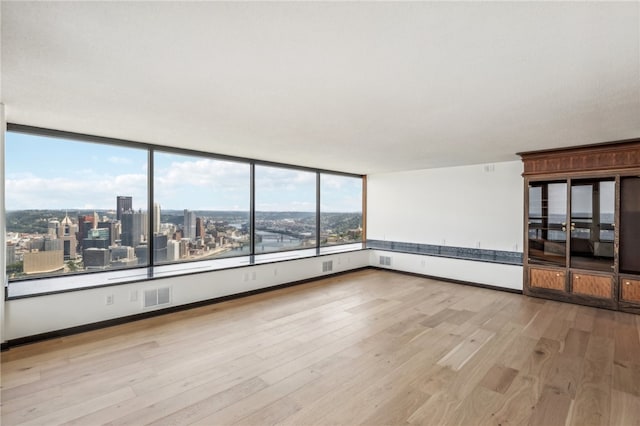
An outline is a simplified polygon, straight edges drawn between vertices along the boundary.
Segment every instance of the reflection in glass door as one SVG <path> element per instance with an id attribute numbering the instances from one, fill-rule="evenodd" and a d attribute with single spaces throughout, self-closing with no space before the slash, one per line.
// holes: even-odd
<path id="1" fill-rule="evenodd" d="M 566 266 L 566 250 L 567 230 L 566 226 L 567 218 L 567 184 L 563 182 L 545 183 L 534 182 L 529 185 L 528 239 L 529 243 L 528 250 L 530 263 L 545 264 L 559 266 Z"/>
<path id="2" fill-rule="evenodd" d="M 620 211 L 620 272 L 631 274 L 640 274 L 640 177 L 634 176 L 630 176 L 621 178 Z"/>
<path id="3" fill-rule="evenodd" d="M 614 248 L 615 222 L 614 218 L 615 204 L 615 182 L 612 178 L 605 180 L 573 180 L 571 187 L 571 219 L 570 223 L 571 235 L 571 267 L 577 268 L 612 272 L 614 267 Z"/>

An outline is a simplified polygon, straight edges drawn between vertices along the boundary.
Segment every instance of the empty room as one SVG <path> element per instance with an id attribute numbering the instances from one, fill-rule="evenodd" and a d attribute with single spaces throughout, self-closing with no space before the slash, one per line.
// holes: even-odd
<path id="1" fill-rule="evenodd" d="M 0 307 L 0 423 L 4 425 L 568 425 L 640 425 L 640 2 L 426 2 L 1 1 L 0 146 L 0 240 L 4 293 Z"/>

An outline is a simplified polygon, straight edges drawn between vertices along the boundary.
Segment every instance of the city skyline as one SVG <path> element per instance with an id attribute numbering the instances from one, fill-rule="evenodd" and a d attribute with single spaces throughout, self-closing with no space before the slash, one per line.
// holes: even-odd
<path id="1" fill-rule="evenodd" d="M 94 143 L 85 143 L 55 138 L 8 132 L 6 136 L 6 207 L 8 211 L 48 209 L 71 210 L 114 210 L 116 196 L 132 196 L 134 210 L 147 210 L 147 150 Z M 249 211 L 249 164 L 204 157 L 189 156 L 157 151 L 154 160 L 154 201 L 167 210 Z M 283 211 L 310 212 L 315 210 L 315 172 L 277 167 L 256 165 L 256 211 Z M 321 192 L 321 210 L 327 212 L 356 212 L 362 209 L 362 183 L 360 179 L 322 173 L 322 187 L 330 190 Z"/>

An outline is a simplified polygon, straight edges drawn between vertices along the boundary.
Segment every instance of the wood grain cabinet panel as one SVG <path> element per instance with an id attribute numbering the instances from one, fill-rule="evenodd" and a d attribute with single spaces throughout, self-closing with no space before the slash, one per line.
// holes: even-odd
<path id="1" fill-rule="evenodd" d="M 565 284 L 566 280 L 564 271 L 536 268 L 530 268 L 529 271 L 530 276 L 529 282 L 531 287 L 541 288 L 565 291 Z"/>
<path id="2" fill-rule="evenodd" d="M 629 279 L 627 278 L 621 278 L 621 292 L 620 294 L 621 300 L 634 303 L 640 303 L 640 280 Z"/>
<path id="3" fill-rule="evenodd" d="M 602 298 L 612 298 L 612 292 L 613 280 L 612 276 L 594 275 L 578 273 L 574 273 L 572 276 L 572 291 L 573 293 L 585 295 Z"/>

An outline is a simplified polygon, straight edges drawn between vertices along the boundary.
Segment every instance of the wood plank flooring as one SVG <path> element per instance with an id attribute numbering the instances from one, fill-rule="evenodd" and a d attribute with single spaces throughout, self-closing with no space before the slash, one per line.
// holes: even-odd
<path id="1" fill-rule="evenodd" d="M 364 270 L 298 286 L 82 334 L 14 348 L 2 354 L 1 375 L 1 425 L 179 425 L 186 424 L 209 425 L 355 425 L 640 425 L 640 316 L 525 297 L 514 294 L 442 282 L 385 271 Z"/>

